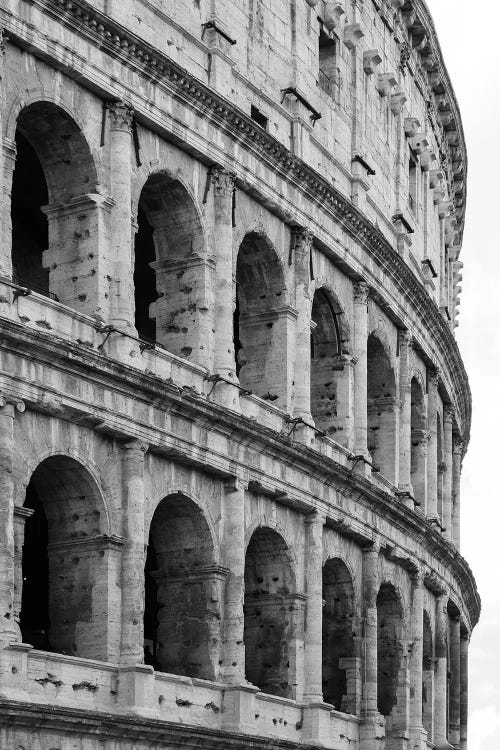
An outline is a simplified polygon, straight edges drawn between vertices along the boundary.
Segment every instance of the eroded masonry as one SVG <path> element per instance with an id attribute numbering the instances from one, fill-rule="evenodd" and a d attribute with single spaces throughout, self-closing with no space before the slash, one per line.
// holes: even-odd
<path id="1" fill-rule="evenodd" d="M 4 750 L 172 750 L 182 747 L 212 749 L 440 750 L 467 747 L 467 647 L 481 607 L 474 579 L 460 552 L 460 470 L 470 428 L 470 391 L 453 333 L 458 321 L 467 164 L 460 114 L 424 0 L 6 0 L 1 4 L 0 469 L 0 746 Z"/>

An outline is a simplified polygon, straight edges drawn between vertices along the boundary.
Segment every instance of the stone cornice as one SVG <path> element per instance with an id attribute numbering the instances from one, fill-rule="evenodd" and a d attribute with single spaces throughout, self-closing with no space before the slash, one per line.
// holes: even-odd
<path id="1" fill-rule="evenodd" d="M 29 357 L 32 361 L 71 372 L 73 377 L 118 391 L 125 397 L 151 404 L 189 419 L 203 422 L 245 444 L 250 443 L 267 455 L 271 455 L 303 472 L 354 497 L 368 509 L 373 511 L 413 538 L 437 560 L 449 569 L 459 584 L 473 625 L 478 621 L 480 609 L 480 600 L 471 570 L 456 548 L 444 539 L 421 515 L 409 510 L 390 493 L 345 466 L 300 443 L 294 443 L 290 438 L 241 415 L 236 417 L 234 412 L 207 400 L 203 395 L 189 390 L 181 394 L 177 385 L 113 360 L 72 343 L 64 342 L 44 333 L 34 332 L 3 318 L 0 322 L 1 347 L 6 351 Z M 155 428 L 151 428 L 149 437 L 140 424 L 135 426 L 140 434 L 133 434 L 132 421 L 127 417 L 127 423 L 117 418 L 111 425 L 105 410 L 85 404 L 81 407 L 88 412 L 93 429 L 122 440 L 140 439 L 144 441 L 151 439 L 151 450 L 162 448 L 162 439 L 156 447 L 153 441 Z M 204 451 L 200 468 L 220 476 L 234 470 L 237 463 L 233 455 L 231 462 L 232 469 L 219 465 L 212 465 L 209 452 Z M 193 456 L 177 451 L 174 459 L 194 464 Z M 33 411 L 40 407 L 26 394 L 26 403 Z M 54 416 L 65 420 L 64 410 L 57 406 Z M 332 515 L 338 515 L 339 507 L 331 506 Z M 9 378 L 9 373 L 3 373 L 4 380 Z M 41 410 L 47 413 L 47 408 L 43 405 Z M 66 419 L 73 419 L 71 412 Z"/>
<path id="2" fill-rule="evenodd" d="M 32 0 L 32 2 L 59 22 L 71 28 L 75 33 L 86 36 L 98 46 L 127 65 L 132 65 L 146 77 L 168 87 L 172 94 L 200 111 L 239 142 L 262 158 L 286 179 L 292 182 L 313 202 L 332 215 L 336 222 L 366 250 L 425 322 L 430 335 L 436 342 L 445 360 L 454 391 L 464 439 L 468 442 L 470 430 L 471 399 L 468 381 L 458 347 L 450 329 L 421 283 L 379 230 L 345 197 L 311 167 L 295 155 L 231 103 L 205 85 L 168 57 L 105 15 L 96 10 L 84 0 Z M 9 30 L 8 35 L 26 45 L 28 42 Z M 29 48 L 35 52 L 33 45 L 29 42 Z"/>

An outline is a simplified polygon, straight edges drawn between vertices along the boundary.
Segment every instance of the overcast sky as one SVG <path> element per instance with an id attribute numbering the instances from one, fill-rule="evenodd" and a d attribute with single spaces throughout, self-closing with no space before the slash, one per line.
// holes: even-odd
<path id="1" fill-rule="evenodd" d="M 459 325 L 457 336 L 471 383 L 473 399 L 472 436 L 462 475 L 462 551 L 474 571 L 482 600 L 482 615 L 471 639 L 469 675 L 469 750 L 500 750 L 500 568 L 498 555 L 500 551 L 500 509 L 497 473 L 500 467 L 497 443 L 500 424 L 500 290 L 499 232 L 496 223 L 500 218 L 500 196 L 497 184 L 500 174 L 500 151 L 497 140 L 500 129 L 500 43 L 495 37 L 500 25 L 500 5 L 494 0 L 485 0 L 474 5 L 467 0 L 427 0 L 436 26 L 444 57 L 461 108 L 468 153 L 468 190 L 465 237 L 460 258 L 464 263 Z"/>

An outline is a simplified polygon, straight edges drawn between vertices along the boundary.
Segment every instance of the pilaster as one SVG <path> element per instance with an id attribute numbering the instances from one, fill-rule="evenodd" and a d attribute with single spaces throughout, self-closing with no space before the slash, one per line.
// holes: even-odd
<path id="1" fill-rule="evenodd" d="M 322 635 L 323 613 L 322 575 L 323 561 L 323 530 L 325 519 L 323 515 L 316 513 L 305 517 L 305 580 L 307 600 L 305 615 L 304 642 L 304 694 L 303 701 L 311 703 L 323 703 L 322 680 Z"/>
<path id="2" fill-rule="evenodd" d="M 123 445 L 122 462 L 122 500 L 123 534 L 126 540 L 122 556 L 121 585 L 121 664 L 126 665 L 142 664 L 144 656 L 144 599 L 145 537 L 144 508 L 145 502 L 144 481 L 145 455 L 149 447 L 137 439 Z"/>
<path id="3" fill-rule="evenodd" d="M 438 515 L 437 498 L 438 463 L 437 458 L 437 404 L 439 377 L 438 371 L 433 370 L 429 373 L 428 380 L 427 425 L 429 433 L 427 457 L 427 515 L 430 520 L 439 523 Z"/>
<path id="4" fill-rule="evenodd" d="M 444 436 L 443 445 L 443 503 L 442 524 L 444 528 L 444 535 L 446 540 L 451 541 L 453 536 L 452 519 L 452 500 L 453 478 L 453 421 L 454 413 L 453 408 L 449 405 L 445 405 L 443 412 L 443 432 Z"/>
<path id="5" fill-rule="evenodd" d="M 367 439 L 367 350 L 368 328 L 368 305 L 369 287 L 364 281 L 358 281 L 353 284 L 354 300 L 354 352 L 357 358 L 354 374 L 354 453 L 368 458 Z"/>
<path id="6" fill-rule="evenodd" d="M 409 331 L 400 331 L 399 335 L 400 393 L 400 415 L 399 438 L 399 488 L 402 493 L 407 493 L 404 502 L 408 507 L 413 508 L 413 489 L 411 481 L 411 364 L 413 349 L 413 339 Z"/>

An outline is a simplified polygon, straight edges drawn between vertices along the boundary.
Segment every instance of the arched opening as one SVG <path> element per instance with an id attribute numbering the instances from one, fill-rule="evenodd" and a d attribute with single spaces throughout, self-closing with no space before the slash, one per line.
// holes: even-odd
<path id="1" fill-rule="evenodd" d="M 144 617 L 145 661 L 163 672 L 212 680 L 217 677 L 220 642 L 220 632 L 225 572 L 215 564 L 215 551 L 211 533 L 205 517 L 198 505 L 184 495 L 178 493 L 167 496 L 157 506 L 151 522 L 145 571 L 145 613 Z"/>
<path id="2" fill-rule="evenodd" d="M 411 383 L 411 481 L 415 498 L 420 504 L 425 505 L 427 481 L 427 446 L 428 436 L 426 428 L 426 414 L 424 394 L 421 384 L 417 378 L 413 377 Z"/>
<path id="3" fill-rule="evenodd" d="M 295 664 L 294 643 L 297 637 L 297 614 L 294 579 L 288 549 L 282 537 L 275 531 L 262 526 L 254 532 L 248 546 L 245 561 L 244 639 L 245 645 L 245 672 L 247 680 L 260 688 L 263 692 L 284 697 L 294 697 L 294 684 Z"/>
<path id="4" fill-rule="evenodd" d="M 427 739 L 432 742 L 433 734 L 433 715 L 434 693 L 434 653 L 432 629 L 430 618 L 428 612 L 424 609 L 423 616 L 423 641 L 422 664 L 422 709 L 423 725 L 427 732 Z"/>
<path id="5" fill-rule="evenodd" d="M 369 334 L 367 345 L 367 405 L 368 449 L 370 453 L 374 469 L 391 481 L 395 483 L 396 475 L 397 433 L 398 405 L 396 397 L 396 385 L 394 371 L 391 365 L 389 357 L 380 339 L 373 334 Z"/>
<path id="6" fill-rule="evenodd" d="M 340 362 L 341 348 L 341 337 L 337 315 L 330 298 L 325 290 L 319 289 L 314 294 L 311 313 L 311 413 L 317 427 L 337 440 L 337 432 L 342 432 L 342 426 L 339 422 L 338 417 L 342 410 L 338 408 L 338 401 L 339 395 L 343 395 L 339 382 L 344 372 Z"/>
<path id="7" fill-rule="evenodd" d="M 384 716 L 389 717 L 397 703 L 400 662 L 402 654 L 402 613 L 399 599 L 392 585 L 384 582 L 380 588 L 377 598 L 377 684 L 378 710 Z"/>
<path id="8" fill-rule="evenodd" d="M 13 281 L 45 295 L 49 295 L 49 274 L 42 264 L 42 254 L 48 247 L 48 224 L 46 216 L 40 208 L 48 204 L 48 190 L 43 169 L 35 150 L 27 139 L 18 128 L 16 132 L 16 166 L 13 177 L 11 201 Z"/>
<path id="9" fill-rule="evenodd" d="M 135 314 L 135 326 L 141 338 L 155 341 L 174 354 L 201 364 L 206 364 L 211 345 L 211 338 L 207 302 L 210 285 L 210 265 L 206 257 L 204 234 L 199 214 L 192 198 L 180 181 L 172 178 L 164 171 L 150 176 L 143 188 L 139 200 L 134 254 Z"/>
<path id="10" fill-rule="evenodd" d="M 97 293 L 89 289 L 89 279 L 96 274 L 95 244 L 99 221 L 97 215 L 97 175 L 89 147 L 78 125 L 64 110 L 52 103 L 40 101 L 27 106 L 19 112 L 15 137 L 17 156 L 12 182 L 11 216 L 12 224 L 12 257 L 13 275 L 17 281 L 42 294 L 48 294 L 78 310 L 96 312 Z"/>
<path id="11" fill-rule="evenodd" d="M 356 681 L 348 678 L 356 672 L 356 660 L 357 616 L 352 579 L 347 566 L 338 558 L 328 560 L 323 569 L 323 619 L 322 680 L 324 701 L 332 705 L 337 710 L 355 714 L 356 698 Z"/>
<path id="12" fill-rule="evenodd" d="M 442 526 L 444 521 L 443 504 L 443 492 L 444 474 L 445 468 L 443 452 L 443 430 L 441 416 L 438 411 L 436 420 L 437 450 L 437 508 L 438 516 Z"/>
<path id="13" fill-rule="evenodd" d="M 280 263 L 272 246 L 264 236 L 251 231 L 244 237 L 238 252 L 236 272 L 236 294 L 237 300 L 234 321 L 233 339 L 235 343 L 236 369 L 241 385 L 255 394 L 280 406 L 285 406 L 287 386 L 285 380 L 288 368 L 282 364 L 286 353 L 288 310 L 286 306 L 285 283 Z"/>
<path id="14" fill-rule="evenodd" d="M 105 659 L 109 656 L 113 634 L 108 627 L 108 613 L 102 602 L 107 601 L 112 583 L 108 578 L 108 572 L 113 569 L 116 551 L 110 546 L 105 515 L 101 497 L 93 479 L 86 469 L 74 459 L 58 455 L 44 460 L 35 470 L 27 487 L 24 507 L 34 512 L 25 521 L 22 561 L 22 592 L 20 625 L 23 641 L 45 650 L 77 656 Z"/>

